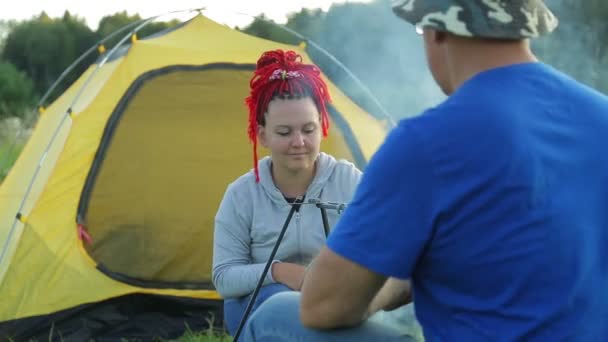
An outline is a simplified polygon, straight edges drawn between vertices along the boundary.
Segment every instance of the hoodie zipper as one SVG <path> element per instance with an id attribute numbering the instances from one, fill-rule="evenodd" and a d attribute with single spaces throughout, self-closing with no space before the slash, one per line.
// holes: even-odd
<path id="1" fill-rule="evenodd" d="M 297 235 L 296 233 L 297 239 L 297 254 L 301 259 L 302 252 L 301 248 L 302 234 L 300 226 L 300 222 L 301 214 L 299 210 L 295 212 L 296 223 L 296 227 Z M 300 209 L 302 209 L 301 206 Z"/>

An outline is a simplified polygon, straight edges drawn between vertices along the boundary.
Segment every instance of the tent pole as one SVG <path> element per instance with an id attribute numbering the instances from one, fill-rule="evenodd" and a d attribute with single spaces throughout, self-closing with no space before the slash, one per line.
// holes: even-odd
<path id="1" fill-rule="evenodd" d="M 72 117 L 72 108 L 79 99 L 83 92 L 89 84 L 92 79 L 109 58 L 113 56 L 116 51 L 134 34 L 154 20 L 162 16 L 184 12 L 200 11 L 200 9 L 183 10 L 173 11 L 150 17 L 140 21 L 136 28 L 131 31 L 122 38 L 104 57 L 87 79 L 71 102 L 66 111 L 64 116 L 55 130 L 41 157 L 38 162 L 36 169 L 30 181 L 15 215 L 12 225 L 2 249 L 0 253 L 0 265 L 7 253 L 8 247 L 19 221 L 18 216 L 26 214 L 21 212 L 32 189 L 34 183 L 47 156 L 50 149 L 63 125 L 68 119 Z M 3 279 L 3 274 L 0 274 L 0 284 Z"/>
<path id="2" fill-rule="evenodd" d="M 379 101 L 363 83 L 342 63 L 338 59 L 312 40 L 302 35 L 294 30 L 282 25 L 277 24 L 271 21 L 265 19 L 261 19 L 287 32 L 308 43 L 316 49 L 318 50 L 331 60 L 343 70 L 349 77 L 353 79 L 356 84 L 371 98 L 374 103 L 378 108 L 383 117 L 387 120 L 392 127 L 396 126 L 395 120 L 393 118 Z"/>
<path id="3" fill-rule="evenodd" d="M 40 108 L 42 108 L 47 99 L 50 95 L 65 77 L 87 57 L 100 46 L 110 39 L 122 32 L 140 23 L 146 19 L 142 19 L 138 21 L 130 23 L 115 31 L 106 37 L 97 42 L 75 60 L 72 64 L 68 66 L 43 95 L 36 105 L 32 113 L 36 111 L 40 112 Z M 10 157 L 11 157 L 17 142 L 21 137 L 23 130 L 18 130 L 4 158 L 0 164 L 0 169 L 4 168 L 7 164 Z"/>
<path id="4" fill-rule="evenodd" d="M 294 30 L 282 25 L 280 25 L 270 20 L 263 18 L 254 16 L 250 14 L 236 11 L 229 11 L 235 14 L 246 16 L 254 19 L 259 19 L 291 34 L 299 39 L 308 43 L 327 57 L 344 71 L 365 93 L 374 103 L 378 108 L 383 118 L 390 124 L 391 128 L 396 126 L 396 123 L 394 119 L 388 112 L 380 102 L 363 83 L 363 82 L 356 77 L 344 64 L 317 43 Z"/>

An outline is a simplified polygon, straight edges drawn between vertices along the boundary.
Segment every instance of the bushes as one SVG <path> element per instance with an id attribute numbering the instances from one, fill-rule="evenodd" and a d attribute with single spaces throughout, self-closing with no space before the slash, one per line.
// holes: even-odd
<path id="1" fill-rule="evenodd" d="M 0 120 L 10 117 L 19 117 L 23 118 L 27 112 L 31 109 L 34 104 L 33 82 L 22 72 L 21 72 L 11 63 L 0 61 Z"/>

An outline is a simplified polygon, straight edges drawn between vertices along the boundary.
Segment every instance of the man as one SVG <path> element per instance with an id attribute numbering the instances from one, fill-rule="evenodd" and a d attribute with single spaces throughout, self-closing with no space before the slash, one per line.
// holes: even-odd
<path id="1" fill-rule="evenodd" d="M 416 313 L 427 341 L 608 340 L 608 153 L 608 98 L 542 63 L 530 51 L 528 39 L 549 33 L 557 26 L 557 20 L 540 0 L 412 0 L 395 3 L 395 13 L 422 30 L 428 64 L 437 83 L 449 97 L 443 103 L 412 119 L 404 120 L 393 130 L 368 165 L 355 197 L 306 275 L 301 294 L 273 296 L 251 319 L 246 329 L 247 339 L 261 341 L 287 340 L 302 341 L 400 341 L 404 337 L 365 319 L 376 310 L 403 305 L 410 296 L 408 282 L 397 279 L 411 279 Z"/>

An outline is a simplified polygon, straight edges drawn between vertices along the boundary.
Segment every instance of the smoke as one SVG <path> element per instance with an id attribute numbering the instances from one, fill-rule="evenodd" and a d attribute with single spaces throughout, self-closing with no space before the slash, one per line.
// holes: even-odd
<path id="1" fill-rule="evenodd" d="M 413 27 L 395 16 L 388 0 L 379 0 L 369 3 L 349 3 L 331 6 L 325 17 L 323 28 L 313 40 L 327 50 L 345 65 L 370 91 L 392 117 L 398 119 L 418 115 L 427 108 L 437 104 L 445 98 L 435 83 L 428 69 L 421 37 L 416 34 Z M 380 111 L 368 94 L 345 72 L 341 70 L 314 49 L 309 49 L 311 56 L 332 79 L 336 83 L 359 104 L 371 113 L 379 115 Z"/>
<path id="2" fill-rule="evenodd" d="M 586 13 L 591 9 L 582 6 L 593 6 L 592 2 L 586 3 L 563 0 L 550 0 L 545 2 L 558 18 L 560 22 L 558 28 L 550 35 L 537 39 L 532 43 L 532 47 L 537 56 L 544 62 L 551 65 L 579 81 L 604 93 L 608 93 L 608 57 L 605 52 L 606 44 L 604 34 L 608 28 L 607 24 L 601 13 L 602 8 L 598 7 L 598 18 L 586 17 Z M 604 6 L 603 10 L 608 9 Z"/>
<path id="3" fill-rule="evenodd" d="M 349 3 L 332 6 L 324 17 L 323 25 L 311 38 L 346 65 L 366 86 L 393 118 L 398 119 L 416 115 L 446 99 L 432 78 L 427 66 L 421 37 L 416 34 L 412 26 L 399 18 L 392 12 L 389 0 L 376 0 L 369 3 Z M 532 41 L 532 48 L 540 59 L 584 83 L 601 91 L 608 92 L 608 58 L 598 33 L 603 29 L 597 25 L 605 25 L 604 29 L 608 32 L 608 25 L 603 19 L 593 24 L 580 15 L 574 15 L 582 5 L 579 1 L 565 0 L 550 0 L 546 2 L 560 19 L 560 25 L 554 34 Z M 311 56 L 341 88 L 359 104 L 371 113 L 378 115 L 380 111 L 368 95 L 345 73 L 318 52 L 310 51 Z"/>

